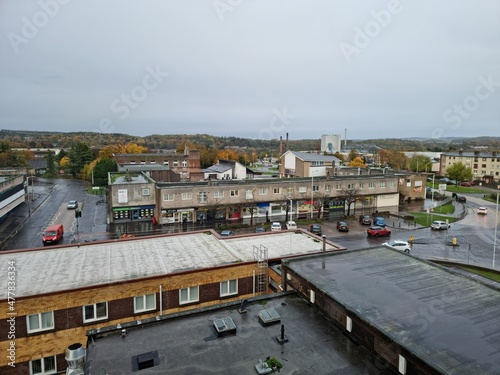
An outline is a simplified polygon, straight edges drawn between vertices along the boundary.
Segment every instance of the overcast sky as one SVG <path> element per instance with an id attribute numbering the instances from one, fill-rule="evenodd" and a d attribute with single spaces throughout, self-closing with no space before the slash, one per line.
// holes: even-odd
<path id="1" fill-rule="evenodd" d="M 322 134 L 347 134 L 348 139 L 418 137 L 500 136 L 500 0 L 421 0 L 417 1 L 313 0 L 0 0 L 0 129 L 109 132 L 136 135 L 202 133 L 223 136 L 269 139 L 289 135 L 290 139 L 320 138 Z"/>

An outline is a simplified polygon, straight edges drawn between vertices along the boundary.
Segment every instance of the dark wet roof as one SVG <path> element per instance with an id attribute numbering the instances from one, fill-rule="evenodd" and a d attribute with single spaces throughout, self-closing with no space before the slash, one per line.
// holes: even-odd
<path id="1" fill-rule="evenodd" d="M 321 256 L 287 260 L 288 267 L 315 285 L 352 312 L 384 332 L 394 340 L 435 368 L 444 373 L 461 375 L 480 374 L 498 374 L 500 367 L 500 290 L 426 261 L 387 248 L 376 248 L 367 250 L 339 252 Z"/>
<path id="2" fill-rule="evenodd" d="M 294 155 L 301 159 L 305 161 L 331 161 L 338 162 L 340 161 L 337 157 L 330 155 L 315 154 L 311 153 L 301 152 L 295 151 L 291 151 Z"/>
<path id="3" fill-rule="evenodd" d="M 87 373 L 97 374 L 100 370 L 110 374 L 132 374 L 131 365 L 133 356 L 158 350 L 159 365 L 142 371 L 139 373 L 184 375 L 201 374 L 256 374 L 255 364 L 269 356 L 277 358 L 284 366 L 281 372 L 285 374 L 346 375 L 368 374 L 371 369 L 376 369 L 378 375 L 394 374 L 381 366 L 380 362 L 360 346 L 349 340 L 334 325 L 315 309 L 310 307 L 305 301 L 293 294 L 272 299 L 262 299 L 248 305 L 247 312 L 242 314 L 238 312 L 239 304 L 221 309 L 206 308 L 203 312 L 156 322 L 147 325 L 143 323 L 135 328 L 127 328 L 127 335 L 124 339 L 120 336 L 121 328 L 110 334 L 99 334 L 89 341 L 87 352 Z M 236 333 L 228 333 L 218 338 L 214 329 L 214 320 L 230 317 L 236 326 Z M 259 311 L 274 308 L 282 321 L 268 326 L 259 323 Z M 282 344 L 277 342 L 276 337 L 281 335 L 281 322 L 285 327 L 285 335 L 289 342 Z"/>
<path id="4" fill-rule="evenodd" d="M 222 173 L 226 171 L 231 169 L 231 166 L 227 165 L 219 164 L 215 164 L 217 165 L 213 165 L 205 169 L 202 169 L 202 172 L 207 173 Z"/>

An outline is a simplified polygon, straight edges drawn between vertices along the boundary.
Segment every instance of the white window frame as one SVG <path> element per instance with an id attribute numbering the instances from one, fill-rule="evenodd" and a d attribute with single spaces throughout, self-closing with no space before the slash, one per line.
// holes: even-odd
<path id="1" fill-rule="evenodd" d="M 181 199 L 184 200 L 192 200 L 192 192 L 183 192 L 185 193 L 181 193 Z"/>
<path id="2" fill-rule="evenodd" d="M 342 185 L 340 184 L 336 184 L 336 190 L 342 190 Z"/>
<path id="3" fill-rule="evenodd" d="M 164 193 L 163 196 L 163 201 L 174 201 L 174 193 Z"/>
<path id="4" fill-rule="evenodd" d="M 27 324 L 27 332 L 29 333 L 33 333 L 45 331 L 49 330 L 54 329 L 55 325 L 54 320 L 54 314 L 53 310 L 48 312 L 39 313 L 35 314 L 31 314 L 26 316 Z M 37 316 L 38 326 L 40 328 L 31 328 L 30 319 L 30 317 L 34 317 Z M 44 326 L 44 318 L 48 315 L 46 314 L 50 314 L 51 325 L 48 325 Z"/>
<path id="5" fill-rule="evenodd" d="M 84 305 L 82 308 L 83 317 L 83 321 L 84 323 L 88 323 L 96 321 L 106 320 L 108 317 L 108 306 L 107 302 L 99 302 L 94 304 Z M 97 305 L 101 305 L 104 304 L 106 309 L 106 311 L 105 316 L 103 316 L 97 317 Z M 92 307 L 93 309 L 93 313 L 94 317 L 92 318 L 86 318 L 86 311 L 85 311 L 87 307 Z"/>
<path id="6" fill-rule="evenodd" d="M 379 185 L 380 188 L 386 188 L 386 182 L 380 182 Z"/>
<path id="7" fill-rule="evenodd" d="M 56 374 L 57 372 L 57 363 L 56 356 L 48 356 L 50 357 L 45 357 L 38 359 L 29 361 L 30 375 L 49 374 Z M 46 365 L 46 360 L 50 360 L 53 361 L 53 369 L 45 369 Z M 41 369 L 41 371 L 37 371 L 33 368 L 33 364 L 37 362 L 41 363 L 40 364 L 39 366 Z"/>
<path id="8" fill-rule="evenodd" d="M 325 185 L 325 192 L 330 192 L 331 190 L 331 185 Z"/>
<path id="9" fill-rule="evenodd" d="M 364 184 L 365 183 L 361 182 L 359 184 L 359 189 L 364 189 Z"/>
<path id="10" fill-rule="evenodd" d="M 179 289 L 179 304 L 181 305 L 193 303 L 199 301 L 199 286 L 194 286 L 190 287 Z M 187 292 L 187 299 L 183 300 L 182 294 L 184 290 L 185 291 Z M 194 297 L 192 297 L 192 293 L 193 294 L 197 295 Z M 196 293 L 193 292 L 196 291 Z"/>
<path id="11" fill-rule="evenodd" d="M 179 162 L 177 161 L 179 160 L 174 160 L 173 162 L 173 166 L 176 167 L 177 167 Z"/>
<path id="12" fill-rule="evenodd" d="M 148 188 L 143 188 L 141 192 L 142 196 L 150 196 L 150 189 Z"/>
<path id="13" fill-rule="evenodd" d="M 184 160 L 182 162 L 182 167 L 187 167 L 187 162 L 188 161 Z"/>
<path id="14" fill-rule="evenodd" d="M 294 187 L 288 187 L 287 190 L 287 196 L 292 196 L 294 192 Z"/>
<path id="15" fill-rule="evenodd" d="M 268 193 L 268 188 L 259 188 L 258 191 L 258 195 L 267 195 Z"/>
<path id="16" fill-rule="evenodd" d="M 230 196 L 233 197 L 238 197 L 239 195 L 239 190 L 231 190 L 230 192 Z"/>
<path id="17" fill-rule="evenodd" d="M 375 187 L 375 183 L 373 182 L 369 182 L 368 187 L 370 189 L 374 189 Z"/>
<path id="18" fill-rule="evenodd" d="M 223 198 L 224 196 L 224 191 L 222 190 L 218 190 L 220 191 L 214 191 L 214 198 Z"/>
<path id="19" fill-rule="evenodd" d="M 274 187 L 276 188 L 273 188 L 273 194 L 281 194 L 281 188 L 277 187 L 279 188 Z"/>
<path id="20" fill-rule="evenodd" d="M 253 191 L 249 189 L 247 190 L 245 190 L 245 195 L 247 200 L 253 199 L 254 195 L 253 197 Z"/>
<path id="21" fill-rule="evenodd" d="M 147 294 L 139 296 L 135 296 L 134 299 L 134 313 L 141 313 L 143 312 L 156 310 L 156 293 L 150 293 L 152 294 Z M 151 304 L 148 308 L 148 299 L 150 303 L 152 297 L 152 306 Z M 141 304 L 142 308 L 138 307 L 139 304 Z"/>
<path id="22" fill-rule="evenodd" d="M 208 193 L 206 192 L 198 192 L 197 199 L 199 204 L 200 203 L 207 203 L 208 201 Z"/>
<path id="23" fill-rule="evenodd" d="M 313 185 L 313 191 L 315 192 L 319 192 L 320 188 L 319 185 Z"/>
<path id="24" fill-rule="evenodd" d="M 220 297 L 224 297 L 238 294 L 238 279 L 231 279 L 233 280 L 228 280 L 220 282 Z"/>
<path id="25" fill-rule="evenodd" d="M 307 191 L 307 187 L 305 186 L 299 186 L 299 193 L 306 193 Z"/>

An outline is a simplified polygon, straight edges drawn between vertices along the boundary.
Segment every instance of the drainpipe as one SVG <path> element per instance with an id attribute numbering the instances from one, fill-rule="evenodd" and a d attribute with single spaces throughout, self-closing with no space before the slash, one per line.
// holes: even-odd
<path id="1" fill-rule="evenodd" d="M 160 311 L 160 317 L 162 314 L 163 309 L 162 302 L 162 285 L 159 285 L 159 291 L 160 299 L 159 297 Z"/>

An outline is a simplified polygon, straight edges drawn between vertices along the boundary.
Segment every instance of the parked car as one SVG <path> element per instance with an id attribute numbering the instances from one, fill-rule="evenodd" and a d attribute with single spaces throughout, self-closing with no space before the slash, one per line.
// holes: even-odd
<path id="1" fill-rule="evenodd" d="M 349 232 L 349 226 L 347 222 L 343 221 L 338 221 L 337 224 L 337 229 L 338 231 Z"/>
<path id="2" fill-rule="evenodd" d="M 411 249 L 409 242 L 405 241 L 396 240 L 393 240 L 383 243 L 384 246 L 398 250 L 403 251 L 407 253 L 410 253 Z"/>
<path id="3" fill-rule="evenodd" d="M 488 211 L 486 207 L 479 207 L 477 211 L 478 214 L 485 215 L 489 212 Z"/>
<path id="4" fill-rule="evenodd" d="M 444 221 L 433 221 L 431 225 L 431 230 L 446 230 L 450 228 L 450 225 Z"/>
<path id="5" fill-rule="evenodd" d="M 367 231 L 368 236 L 377 238 L 381 236 L 389 236 L 391 235 L 391 231 L 390 230 L 380 226 L 371 226 Z"/>
<path id="6" fill-rule="evenodd" d="M 78 202 L 76 200 L 73 200 L 69 201 L 67 205 L 67 209 L 74 209 L 78 208 Z"/>
<path id="7" fill-rule="evenodd" d="M 271 226 L 271 231 L 281 231 L 282 229 L 281 223 L 277 222 L 273 222 Z"/>
<path id="8" fill-rule="evenodd" d="M 264 227 L 257 227 L 254 229 L 254 233 L 262 233 L 266 231 Z"/>
<path id="9" fill-rule="evenodd" d="M 296 230 L 297 228 L 297 226 L 295 222 L 293 221 L 288 221 L 286 224 L 287 229 L 290 230 Z"/>
<path id="10" fill-rule="evenodd" d="M 448 185 L 457 185 L 457 181 L 455 180 L 450 180 L 445 183 Z"/>
<path id="11" fill-rule="evenodd" d="M 462 196 L 457 196 L 456 199 L 456 201 L 462 203 L 466 203 L 466 197 Z"/>
<path id="12" fill-rule="evenodd" d="M 370 216 L 368 215 L 361 215 L 359 219 L 360 223 L 364 225 L 371 225 L 372 221 Z"/>
<path id="13" fill-rule="evenodd" d="M 373 221 L 373 225 L 376 226 L 384 227 L 386 226 L 385 221 L 386 220 L 382 217 L 374 217 Z"/>
<path id="14" fill-rule="evenodd" d="M 221 232 L 221 236 L 233 236 L 234 234 L 234 232 L 230 230 L 224 230 L 222 231 Z"/>
<path id="15" fill-rule="evenodd" d="M 322 230 L 320 225 L 318 224 L 311 224 L 309 230 L 310 232 L 319 236 L 323 235 L 322 234 Z"/>
<path id="16" fill-rule="evenodd" d="M 472 181 L 463 181 L 465 182 L 461 182 L 461 186 L 470 187 L 475 185 L 476 184 Z"/>

